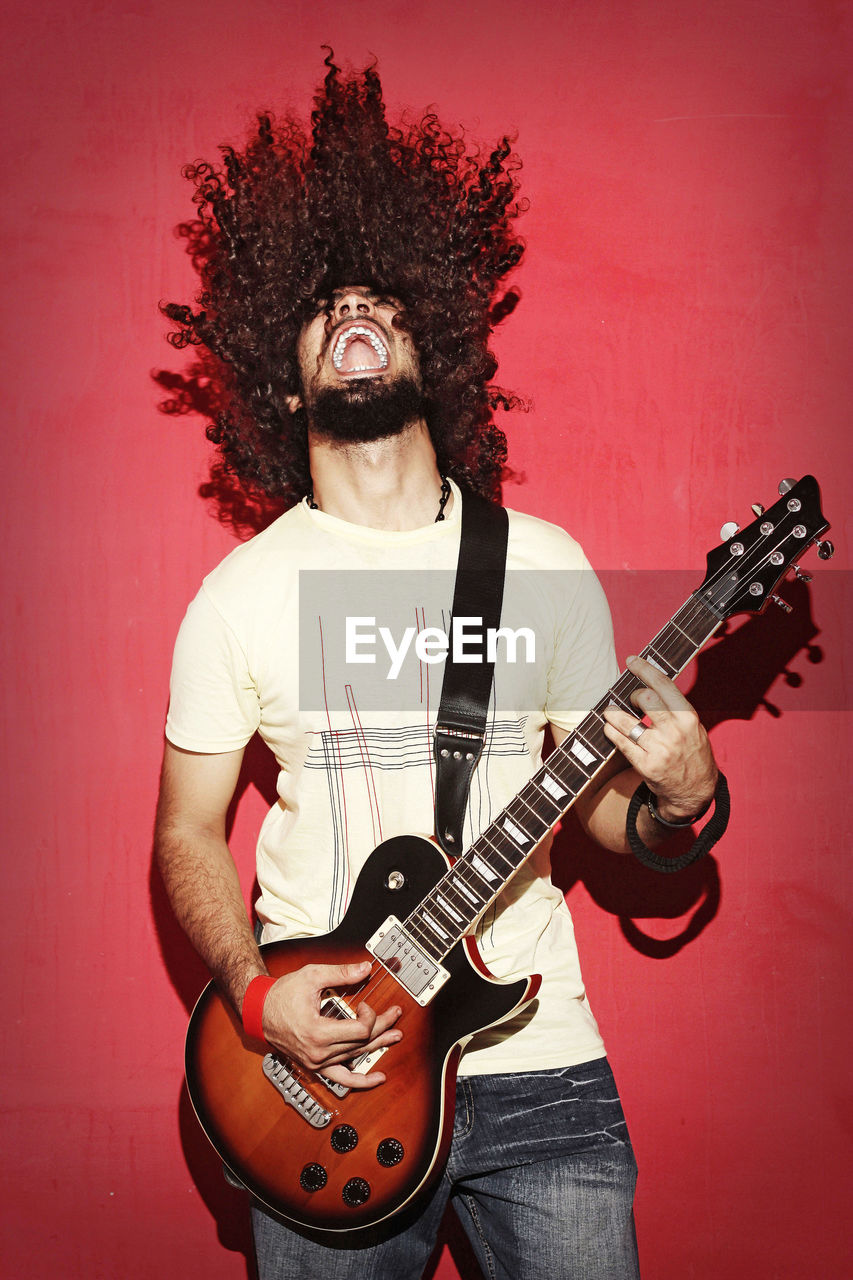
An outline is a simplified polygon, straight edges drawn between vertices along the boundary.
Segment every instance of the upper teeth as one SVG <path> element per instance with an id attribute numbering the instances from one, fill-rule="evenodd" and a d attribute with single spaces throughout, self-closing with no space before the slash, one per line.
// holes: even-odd
<path id="1" fill-rule="evenodd" d="M 333 363 L 336 369 L 340 369 L 342 364 L 345 350 L 349 340 L 357 336 L 367 339 L 376 352 L 380 362 L 380 367 L 384 369 L 388 363 L 388 351 L 381 339 L 372 329 L 358 325 L 354 325 L 347 328 L 336 340 L 333 351 Z M 354 371 L 361 369 L 366 369 L 373 366 L 360 365 L 355 367 Z"/>

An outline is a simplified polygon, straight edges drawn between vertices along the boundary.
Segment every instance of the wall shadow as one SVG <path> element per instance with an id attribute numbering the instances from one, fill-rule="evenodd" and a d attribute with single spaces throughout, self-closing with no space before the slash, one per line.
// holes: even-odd
<path id="1" fill-rule="evenodd" d="M 198 493 L 214 517 L 240 539 L 245 540 L 267 527 L 286 508 L 283 500 L 270 498 L 258 491 L 250 492 L 227 470 L 220 454 L 216 452 L 209 463 L 208 479 L 199 486 Z M 224 389 L 221 383 L 221 373 L 212 357 L 200 353 L 182 372 L 162 369 L 152 371 L 151 378 L 164 394 L 157 408 L 165 416 L 181 418 L 188 417 L 199 418 L 208 423 L 214 421 L 224 402 Z"/>
<path id="2" fill-rule="evenodd" d="M 188 1171 L 198 1192 L 216 1225 L 218 1243 L 226 1251 L 243 1255 L 247 1280 L 257 1279 L 247 1194 L 226 1182 L 222 1163 L 211 1146 L 198 1123 L 187 1091 L 186 1084 L 182 1082 L 178 1102 L 178 1123 L 182 1148 Z"/>
<path id="3" fill-rule="evenodd" d="M 721 899 L 720 867 L 714 854 L 709 854 L 681 872 L 669 876 L 644 867 L 632 857 L 604 851 L 584 834 L 577 819 L 570 813 L 555 839 L 552 854 L 555 881 L 565 893 L 580 881 L 601 910 L 616 916 L 623 934 L 634 949 L 649 958 L 666 959 L 694 940 L 715 919 Z M 695 659 L 693 683 L 685 692 L 708 731 L 725 722 L 735 720 L 750 721 L 763 712 L 781 720 L 784 713 L 776 701 L 775 685 L 802 691 L 805 703 L 805 678 L 789 668 L 802 651 L 811 665 L 824 661 L 823 650 L 814 642 L 820 631 L 812 618 L 810 593 L 804 581 L 796 580 L 784 583 L 784 596 L 793 610 L 788 614 L 771 605 L 770 617 L 752 616 L 727 634 L 727 628 Z M 646 918 L 678 920 L 689 913 L 689 919 L 680 932 L 668 939 L 651 938 L 636 921 Z M 689 848 L 694 836 L 688 831 L 672 837 L 658 852 L 675 858 Z M 736 768 L 729 779 L 736 806 L 739 787 Z M 725 836 L 719 847 L 725 850 Z"/>
<path id="4" fill-rule="evenodd" d="M 243 1255 L 247 1280 L 256 1280 L 256 1271 L 246 1193 L 231 1186 L 223 1177 L 222 1164 L 197 1121 L 186 1088 L 182 1081 L 177 1104 L 177 1122 L 182 1150 L 190 1175 L 216 1225 L 219 1243 L 225 1250 Z M 149 876 L 150 903 L 163 964 L 188 1018 L 210 975 L 173 915 L 152 849 Z M 230 837 L 235 815 L 242 796 L 249 787 L 255 786 L 267 804 L 272 805 L 276 798 L 276 763 L 269 751 L 256 736 L 247 746 L 238 782 L 227 819 L 227 832 Z M 256 897 L 256 882 L 250 897 Z"/>
<path id="5" fill-rule="evenodd" d="M 197 955 L 174 916 L 155 861 L 152 846 L 149 871 L 149 893 L 156 934 L 164 966 L 175 990 L 189 1015 L 199 995 L 210 978 L 207 968 Z M 251 787 L 257 789 L 268 806 L 272 806 L 276 800 L 277 767 L 273 756 L 256 735 L 247 745 L 237 785 L 227 816 L 226 833 L 229 839 L 237 810 L 244 793 Z M 250 895 L 252 901 L 257 895 L 256 881 Z"/>
<path id="6" fill-rule="evenodd" d="M 433 1280 L 439 1265 L 443 1252 L 446 1246 L 461 1280 L 483 1280 L 483 1274 L 469 1241 L 453 1209 L 449 1205 L 443 1217 L 435 1248 L 424 1271 L 422 1280 Z"/>

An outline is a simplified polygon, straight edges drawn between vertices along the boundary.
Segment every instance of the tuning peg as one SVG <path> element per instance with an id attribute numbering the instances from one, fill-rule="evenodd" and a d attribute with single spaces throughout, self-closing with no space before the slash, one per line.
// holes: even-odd
<path id="1" fill-rule="evenodd" d="M 828 560 L 834 555 L 835 551 L 834 545 L 830 540 L 826 539 L 817 541 L 818 555 L 822 560 Z"/>
<path id="2" fill-rule="evenodd" d="M 759 517 L 764 514 L 765 508 L 762 504 L 758 503 L 751 504 L 751 509 L 755 516 Z"/>
<path id="3" fill-rule="evenodd" d="M 780 481 L 778 487 L 778 491 L 780 495 L 784 495 L 792 489 L 797 482 L 791 478 L 787 478 Z"/>
<path id="4" fill-rule="evenodd" d="M 800 568 L 799 565 L 794 565 L 794 572 L 797 579 L 805 583 L 808 583 L 812 581 L 812 575 L 804 573 Z"/>
<path id="5" fill-rule="evenodd" d="M 771 601 L 781 608 L 789 615 L 792 611 L 792 606 L 776 594 L 772 594 L 770 597 Z"/>
<path id="6" fill-rule="evenodd" d="M 729 540 L 738 530 L 738 526 L 736 522 L 730 521 L 722 525 L 720 532 L 720 536 L 723 541 Z"/>

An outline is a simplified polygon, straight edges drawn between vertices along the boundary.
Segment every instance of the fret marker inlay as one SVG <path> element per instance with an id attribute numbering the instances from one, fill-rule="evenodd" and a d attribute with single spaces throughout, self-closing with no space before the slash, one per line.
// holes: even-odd
<path id="1" fill-rule="evenodd" d="M 458 891 L 459 891 L 475 906 L 479 906 L 480 902 L 464 883 L 459 879 L 448 881 Z"/>
<path id="2" fill-rule="evenodd" d="M 546 772 L 543 775 L 542 784 L 543 789 L 552 796 L 552 798 L 558 801 L 568 794 L 566 790 L 559 785 L 551 775 Z"/>
<path id="3" fill-rule="evenodd" d="M 596 758 L 594 754 L 581 744 L 579 741 L 575 740 L 570 747 L 570 752 L 583 764 L 588 766 L 594 763 Z"/>
<path id="4" fill-rule="evenodd" d="M 445 940 L 447 940 L 449 936 L 425 910 L 422 913 L 423 918 L 427 923 L 431 930 L 438 936 Z"/>
<path id="5" fill-rule="evenodd" d="M 485 881 L 491 882 L 498 879 L 497 875 L 490 866 L 477 855 L 473 853 L 472 858 L 472 864 Z"/>
<path id="6" fill-rule="evenodd" d="M 506 816 L 503 823 L 504 829 L 519 846 L 522 847 L 529 842 L 529 838 Z"/>
<path id="7" fill-rule="evenodd" d="M 459 923 L 463 923 L 463 917 L 458 914 L 440 894 L 436 894 L 436 899 L 440 907 L 446 914 Z"/>

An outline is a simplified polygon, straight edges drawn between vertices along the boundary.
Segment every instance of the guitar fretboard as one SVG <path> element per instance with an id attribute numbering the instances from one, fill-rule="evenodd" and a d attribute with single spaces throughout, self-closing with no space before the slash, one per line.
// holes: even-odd
<path id="1" fill-rule="evenodd" d="M 623 672 L 609 690 L 493 822 L 479 836 L 404 922 L 408 933 L 429 956 L 439 962 L 465 934 L 469 932 L 530 854 L 562 817 L 616 750 L 604 733 L 603 710 L 612 703 L 634 715 L 639 714 L 629 698 L 643 683 L 629 671 Z M 677 676 L 707 641 L 722 621 L 720 615 L 698 598 L 698 592 L 690 598 L 640 654 L 670 678 Z"/>

